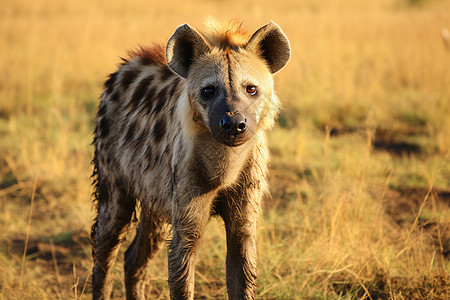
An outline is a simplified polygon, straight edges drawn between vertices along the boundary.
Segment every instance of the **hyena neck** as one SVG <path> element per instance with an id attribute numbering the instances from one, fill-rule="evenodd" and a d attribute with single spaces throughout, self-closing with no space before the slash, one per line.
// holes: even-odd
<path id="1" fill-rule="evenodd" d="M 194 149 L 192 159 L 192 163 L 200 167 L 204 175 L 202 179 L 207 181 L 212 185 L 218 187 L 227 187 L 236 182 L 236 180 L 242 172 L 245 166 L 251 158 L 257 143 L 253 139 L 244 144 L 237 147 L 231 147 L 221 144 L 211 136 L 208 139 L 202 136 L 198 138 L 199 142 L 194 144 Z"/>

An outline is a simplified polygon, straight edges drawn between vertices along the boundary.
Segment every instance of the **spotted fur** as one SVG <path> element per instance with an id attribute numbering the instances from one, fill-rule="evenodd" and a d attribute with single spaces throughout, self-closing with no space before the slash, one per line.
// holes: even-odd
<path id="1" fill-rule="evenodd" d="M 92 286 L 94 299 L 109 299 L 112 291 L 111 272 L 121 242 L 135 213 L 135 207 L 139 202 L 141 209 L 136 237 L 125 253 L 125 282 L 127 299 L 145 299 L 148 282 L 147 267 L 172 230 L 172 239 L 168 250 L 170 295 L 172 299 L 194 299 L 194 276 L 196 255 L 206 225 L 211 215 L 220 215 L 224 220 L 227 239 L 226 279 L 229 299 L 254 299 L 257 285 L 255 233 L 261 198 L 267 187 L 266 180 L 268 155 L 265 131 L 272 127 L 280 104 L 273 90 L 273 75 L 288 62 L 290 54 L 289 43 L 279 27 L 271 22 L 249 36 L 235 22 L 227 27 L 213 27 L 210 33 L 199 33 L 188 25 L 180 26 L 169 40 L 165 52 L 161 45 L 130 52 L 130 57 L 106 80 L 97 115 L 97 123 L 94 136 L 94 183 L 97 215 L 92 230 L 94 264 Z"/>

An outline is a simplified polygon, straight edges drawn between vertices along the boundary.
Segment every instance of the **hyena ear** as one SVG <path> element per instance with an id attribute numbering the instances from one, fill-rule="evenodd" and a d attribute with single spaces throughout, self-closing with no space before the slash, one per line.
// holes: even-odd
<path id="1" fill-rule="evenodd" d="M 202 36 L 194 29 L 187 24 L 185 24 L 177 28 L 175 32 L 169 40 L 166 49 L 166 58 L 168 65 L 172 71 L 185 78 L 187 77 L 192 62 L 199 56 L 211 50 L 210 47 Z"/>
<path id="2" fill-rule="evenodd" d="M 266 60 L 272 74 L 277 72 L 283 68 L 286 65 L 290 58 L 290 46 L 287 38 L 278 25 L 271 21 L 266 25 L 262 27 L 254 33 L 245 47 L 244 48 L 257 54 Z"/>

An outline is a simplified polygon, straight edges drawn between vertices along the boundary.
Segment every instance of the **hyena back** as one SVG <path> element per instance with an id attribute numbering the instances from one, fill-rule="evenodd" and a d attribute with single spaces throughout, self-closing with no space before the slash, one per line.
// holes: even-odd
<path id="1" fill-rule="evenodd" d="M 92 285 L 94 299 L 109 299 L 112 290 L 111 271 L 122 239 L 132 219 L 138 200 L 142 207 L 136 236 L 125 254 L 125 282 L 127 299 L 145 299 L 148 264 L 162 246 L 171 229 L 172 237 L 168 253 L 170 294 L 172 299 L 193 299 L 196 254 L 206 225 L 211 215 L 220 215 L 225 222 L 227 251 L 226 262 L 226 280 L 229 299 L 254 299 L 256 287 L 256 254 L 255 233 L 261 198 L 265 191 L 268 155 L 265 131 L 272 126 L 280 104 L 273 90 L 273 74 L 283 68 L 290 56 L 289 42 L 279 27 L 272 21 L 248 37 L 237 24 L 223 30 L 215 28 L 211 33 L 199 33 L 188 25 L 180 26 L 169 40 L 165 52 L 162 47 L 145 48 L 133 53 L 106 82 L 98 112 L 94 141 L 95 148 L 94 167 L 95 194 L 97 202 L 97 216 L 92 229 L 94 263 Z"/>

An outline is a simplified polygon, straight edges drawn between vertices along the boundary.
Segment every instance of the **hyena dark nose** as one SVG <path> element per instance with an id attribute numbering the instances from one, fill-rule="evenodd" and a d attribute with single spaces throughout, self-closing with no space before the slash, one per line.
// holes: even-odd
<path id="1" fill-rule="evenodd" d="M 245 132 L 247 128 L 247 119 L 240 113 L 234 112 L 227 112 L 220 122 L 220 128 L 226 133 L 232 135 L 240 134 Z"/>

